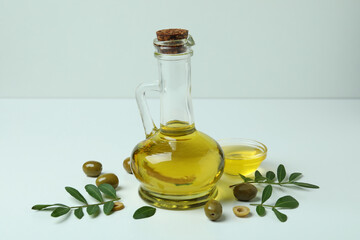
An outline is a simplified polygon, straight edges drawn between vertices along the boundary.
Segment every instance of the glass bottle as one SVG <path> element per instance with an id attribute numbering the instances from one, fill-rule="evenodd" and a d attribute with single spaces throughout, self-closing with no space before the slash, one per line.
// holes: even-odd
<path id="1" fill-rule="evenodd" d="M 190 62 L 193 52 L 191 48 L 195 43 L 189 34 L 187 38 L 181 39 L 164 41 L 154 40 L 155 56 L 158 60 L 159 82 L 141 84 L 136 91 L 136 97 L 145 130 L 146 139 L 135 146 L 131 156 L 131 167 L 135 176 L 141 183 L 139 194 L 148 203 L 158 207 L 169 209 L 186 209 L 200 206 L 217 195 L 216 183 L 222 175 L 224 167 L 224 157 L 221 149 L 217 142 L 205 134 L 196 130 L 194 121 L 191 94 L 191 69 Z M 160 128 L 156 127 L 151 117 L 145 98 L 145 91 L 160 91 Z"/>

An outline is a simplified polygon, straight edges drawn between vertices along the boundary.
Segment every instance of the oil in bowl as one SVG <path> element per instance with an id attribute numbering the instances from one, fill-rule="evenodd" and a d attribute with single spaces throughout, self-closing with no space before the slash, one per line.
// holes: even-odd
<path id="1" fill-rule="evenodd" d="M 225 159 L 225 165 L 224 172 L 231 175 L 237 175 L 241 174 L 244 175 L 248 175 L 256 171 L 260 165 L 267 155 L 267 147 L 263 144 L 257 141 L 252 140 L 248 139 L 233 138 L 231 139 L 223 139 L 218 141 L 224 153 Z"/>

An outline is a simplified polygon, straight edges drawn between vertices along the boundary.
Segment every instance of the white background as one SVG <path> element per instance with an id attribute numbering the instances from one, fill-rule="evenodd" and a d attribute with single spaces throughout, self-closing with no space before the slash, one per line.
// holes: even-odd
<path id="1" fill-rule="evenodd" d="M 164 0 L 135 0 L 131 1 L 111 0 L 0 0 L 0 97 L 133 97 L 135 88 L 141 81 L 155 81 L 157 77 L 157 66 L 153 54 L 152 41 L 158 29 L 173 27 L 179 27 L 189 29 L 197 44 L 194 48 L 193 67 L 193 97 L 269 97 L 274 98 L 325 97 L 360 98 L 360 0 L 225 0 L 221 1 L 187 0 L 178 1 Z"/>

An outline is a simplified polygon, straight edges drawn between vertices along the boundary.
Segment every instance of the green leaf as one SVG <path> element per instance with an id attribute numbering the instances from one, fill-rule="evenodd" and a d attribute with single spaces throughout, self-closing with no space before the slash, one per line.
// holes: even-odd
<path id="1" fill-rule="evenodd" d="M 292 209 L 297 208 L 299 206 L 299 202 L 294 198 L 293 197 L 288 195 L 289 196 L 286 196 L 279 198 L 275 204 L 275 207 L 287 208 Z"/>
<path id="2" fill-rule="evenodd" d="M 82 219 L 83 215 L 84 217 L 83 209 L 82 208 L 78 208 L 74 211 L 74 215 L 79 219 Z"/>
<path id="3" fill-rule="evenodd" d="M 250 178 L 246 178 L 246 182 L 250 182 L 254 180 L 255 179 Z"/>
<path id="4" fill-rule="evenodd" d="M 50 206 L 54 206 L 52 205 L 34 205 L 32 208 L 32 210 L 41 210 Z"/>
<path id="5" fill-rule="evenodd" d="M 271 171 L 269 171 L 266 173 L 266 177 L 269 181 L 273 181 L 275 178 L 275 173 Z"/>
<path id="6" fill-rule="evenodd" d="M 114 202 L 112 201 L 105 203 L 103 209 L 103 210 L 106 215 L 109 215 L 111 213 L 114 206 Z"/>
<path id="7" fill-rule="evenodd" d="M 262 204 L 270 198 L 272 194 L 272 187 L 271 185 L 267 185 L 264 189 L 262 195 Z"/>
<path id="8" fill-rule="evenodd" d="M 318 189 L 319 187 L 319 186 L 307 183 L 299 182 L 291 182 L 294 184 L 301 187 L 309 188 Z"/>
<path id="9" fill-rule="evenodd" d="M 278 167 L 277 172 L 277 176 L 279 184 L 280 183 L 284 180 L 286 175 L 286 171 L 284 165 L 280 164 Z"/>
<path id="10" fill-rule="evenodd" d="M 302 173 L 296 172 L 294 173 L 292 173 L 289 178 L 290 183 L 292 181 L 293 181 L 298 178 L 302 175 Z"/>
<path id="11" fill-rule="evenodd" d="M 106 184 L 102 184 L 97 187 L 100 189 L 101 193 L 102 192 L 108 196 L 114 199 L 116 199 L 117 198 L 116 191 L 113 187 L 112 185 L 105 183 Z"/>
<path id="12" fill-rule="evenodd" d="M 287 220 L 287 216 L 284 214 L 278 211 L 277 209 L 273 208 L 272 209 L 273 211 L 277 217 L 281 222 L 286 222 Z"/>
<path id="13" fill-rule="evenodd" d="M 46 208 L 56 206 L 69 207 L 63 204 L 49 204 L 51 205 L 47 204 L 49 205 L 42 204 L 38 204 L 40 205 L 35 205 L 31 208 L 34 210 L 46 210 Z"/>
<path id="14" fill-rule="evenodd" d="M 83 197 L 79 191 L 71 187 L 67 187 L 69 186 L 65 187 L 66 191 L 72 196 L 76 199 L 86 204 L 87 204 L 87 202 L 85 198 Z"/>
<path id="15" fill-rule="evenodd" d="M 255 172 L 255 181 L 257 182 L 261 181 L 266 180 L 266 178 L 262 176 L 260 172 L 257 170 Z"/>
<path id="16" fill-rule="evenodd" d="M 91 205 L 87 207 L 87 213 L 90 215 L 96 215 L 100 210 L 100 209 L 98 205 Z"/>
<path id="17" fill-rule="evenodd" d="M 67 214 L 70 210 L 70 208 L 68 207 L 57 207 L 51 214 L 52 217 L 57 217 Z"/>
<path id="18" fill-rule="evenodd" d="M 146 218 L 150 217 L 154 215 L 156 211 L 156 208 L 151 207 L 147 206 L 144 206 L 138 209 L 134 212 L 133 217 L 135 219 L 139 219 Z"/>
<path id="19" fill-rule="evenodd" d="M 242 181 L 247 182 L 248 180 L 248 178 L 241 174 L 238 175 L 244 180 Z"/>
<path id="20" fill-rule="evenodd" d="M 32 210 L 41 210 L 50 206 L 55 206 L 53 205 L 42 205 L 38 204 L 40 205 L 34 205 L 32 208 Z"/>
<path id="21" fill-rule="evenodd" d="M 103 202 L 103 198 L 101 193 L 98 188 L 94 185 L 93 184 L 89 184 L 85 186 L 85 190 L 89 193 L 88 194 L 100 202 Z"/>
<path id="22" fill-rule="evenodd" d="M 265 216 L 266 212 L 265 208 L 261 205 L 259 205 L 256 207 L 256 211 L 258 215 L 262 217 Z"/>
<path id="23" fill-rule="evenodd" d="M 253 179 L 251 178 L 249 178 L 241 174 L 238 175 L 244 180 L 242 181 L 246 182 L 253 181 Z"/>

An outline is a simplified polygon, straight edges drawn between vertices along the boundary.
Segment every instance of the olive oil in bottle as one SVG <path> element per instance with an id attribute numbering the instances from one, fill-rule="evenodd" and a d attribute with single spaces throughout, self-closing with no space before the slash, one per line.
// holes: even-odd
<path id="1" fill-rule="evenodd" d="M 140 190 L 140 196 L 157 207 L 184 209 L 198 206 L 204 204 L 208 198 L 216 197 L 217 191 L 214 184 L 221 178 L 224 165 L 223 156 L 221 149 L 217 143 L 212 138 L 190 126 L 185 124 L 181 128 L 178 123 L 176 127 L 164 126 L 155 134 L 137 145 L 132 155 L 133 162 L 132 169 L 134 174 L 142 183 Z"/>
<path id="2" fill-rule="evenodd" d="M 194 44 L 192 37 L 188 35 L 188 31 L 183 29 L 166 29 L 157 32 L 157 39 L 154 40 L 155 56 L 158 60 L 159 72 L 159 82 L 141 84 L 137 89 L 136 96 L 145 131 L 146 139 L 135 146 L 131 158 L 131 168 L 134 175 L 141 183 L 139 194 L 148 203 L 158 207 L 169 209 L 187 209 L 203 205 L 217 195 L 216 183 L 220 178 L 224 169 L 224 157 L 221 148 L 216 141 L 205 134 L 196 130 L 193 115 L 191 97 L 191 66 L 190 62 L 193 52 L 191 48 Z M 160 92 L 160 130 L 155 126 L 145 100 L 145 94 L 148 90 Z"/>

